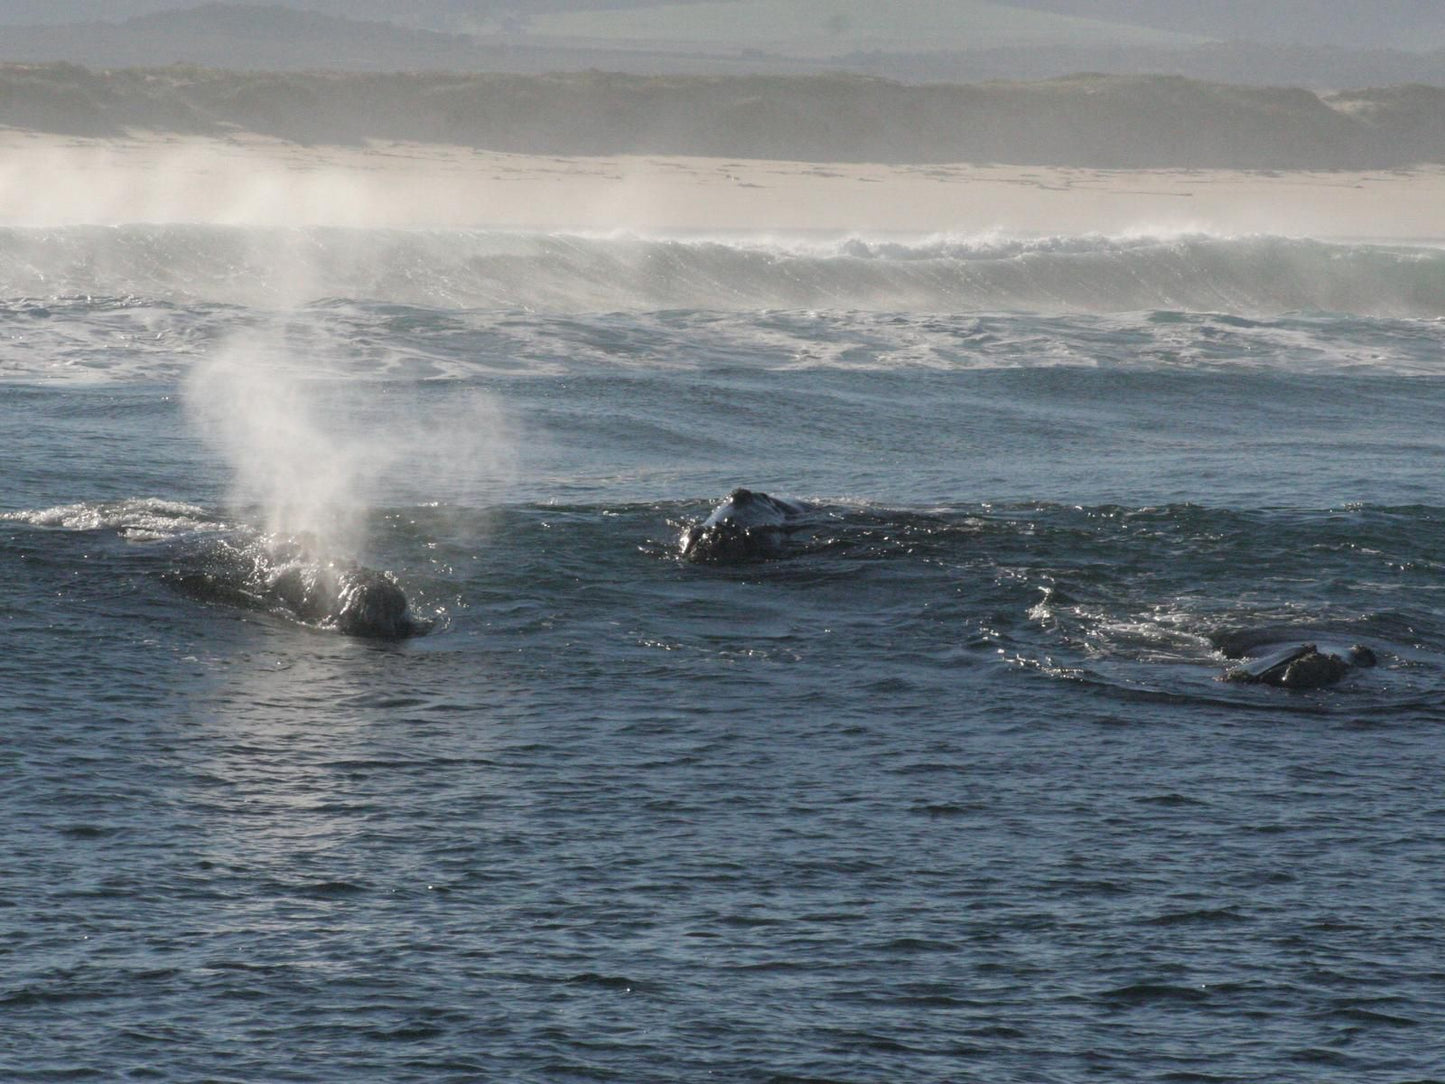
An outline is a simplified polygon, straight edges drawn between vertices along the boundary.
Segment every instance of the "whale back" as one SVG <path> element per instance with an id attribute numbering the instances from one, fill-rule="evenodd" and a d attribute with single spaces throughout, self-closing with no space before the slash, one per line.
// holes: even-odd
<path id="1" fill-rule="evenodd" d="M 805 510 L 800 503 L 743 488 L 736 488 L 709 516 L 703 525 L 713 527 L 730 524 L 742 527 L 771 526 L 783 525 L 790 516 L 799 515 Z"/>
<path id="2" fill-rule="evenodd" d="M 198 567 L 175 574 L 171 581 L 192 596 L 286 616 L 303 623 L 357 637 L 395 641 L 424 631 L 425 626 L 413 618 L 404 592 L 390 574 L 355 563 L 310 560 L 292 546 L 249 538 L 238 543 L 225 539 L 203 548 Z"/>
<path id="3" fill-rule="evenodd" d="M 789 527 L 808 510 L 799 502 L 740 487 L 734 490 L 700 523 L 685 530 L 680 543 L 683 558 L 694 562 L 719 563 L 764 559 L 779 556 L 785 547 Z"/>
<path id="4" fill-rule="evenodd" d="M 334 607 L 336 628 L 346 635 L 381 639 L 403 639 L 415 631 L 405 595 L 388 574 L 359 566 L 338 576 Z"/>
<path id="5" fill-rule="evenodd" d="M 1313 689 L 1336 683 L 1353 669 L 1377 665 L 1376 655 L 1369 647 L 1359 644 L 1342 645 L 1319 642 L 1281 641 L 1280 634 L 1291 630 L 1261 629 L 1221 634 L 1214 638 L 1217 647 L 1228 657 L 1243 660 L 1222 675 L 1226 681 L 1255 684 L 1267 684 L 1290 689 Z"/>

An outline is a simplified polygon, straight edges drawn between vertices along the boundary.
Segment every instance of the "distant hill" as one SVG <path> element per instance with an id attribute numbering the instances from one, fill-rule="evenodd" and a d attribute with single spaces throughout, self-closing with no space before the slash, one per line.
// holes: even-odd
<path id="1" fill-rule="evenodd" d="M 1397 49 L 1421 51 L 1445 48 L 1445 5 L 1436 0 L 1209 0 L 1190 2 L 1175 0 L 1008 0 L 1014 6 L 1121 22 L 1185 34 L 1202 35 L 1216 40 L 1297 46 L 1326 46 L 1355 49 Z"/>
<path id="2" fill-rule="evenodd" d="M 710 0 L 650 7 L 556 13 L 536 16 L 525 23 L 525 38 L 535 42 L 558 41 L 639 49 L 668 49 L 715 53 L 751 49 L 791 57 L 834 57 L 861 50 L 914 52 L 922 48 L 946 51 L 1028 46 L 1189 46 L 1210 39 L 1089 18 L 1026 9 L 989 0 L 749 0 Z"/>
<path id="3" fill-rule="evenodd" d="M 399 0 L 292 0 L 293 6 L 223 3 L 71 25 L 0 26 L 0 61 L 77 63 L 95 68 L 146 67 L 184 64 L 252 71 L 427 71 L 535 73 L 596 70 L 652 74 L 812 74 L 846 70 L 906 82 L 976 82 L 994 79 L 1044 79 L 1086 71 L 1121 74 L 1176 74 L 1205 81 L 1307 86 L 1322 89 L 1415 82 L 1445 86 L 1445 51 L 1366 50 L 1206 41 L 1173 33 L 1019 8 L 1026 0 L 894 0 L 702 0 L 641 10 L 571 11 L 499 20 L 485 15 L 507 0 L 426 0 L 404 10 L 439 22 L 450 10 L 460 23 L 476 23 L 479 33 L 451 33 L 299 9 L 294 4 L 318 4 L 358 13 L 398 9 Z M 118 15 L 154 0 L 62 0 L 71 8 L 109 4 Z M 530 0 L 530 7 L 614 3 L 626 0 Z M 1163 0 L 1117 0 L 1114 7 L 1153 10 Z"/>
<path id="4" fill-rule="evenodd" d="M 323 73 L 242 73 L 191 68 L 102 72 L 65 65 L 0 65 L 0 125 L 63 133 L 111 137 L 138 130 L 226 136 L 242 130 L 304 143 L 358 143 L 367 139 L 436 142 L 511 152 L 577 155 L 655 154 L 888 163 L 985 162 L 1112 168 L 1377 169 L 1445 161 L 1445 89 L 1413 86 L 1319 96 L 1306 90 L 1229 86 L 1169 77 L 1082 76 L 1042 82 L 912 86 L 859 76 L 643 77 L 593 72 L 541 76 Z"/>
<path id="5" fill-rule="evenodd" d="M 1445 49 L 1424 52 L 1378 49 L 1347 50 L 1334 47 L 1271 45 L 1227 41 L 1178 50 L 1144 47 L 1090 48 L 1066 47 L 999 48 L 973 51 L 905 53 L 861 52 L 837 59 L 839 69 L 917 83 L 1048 79 L 1084 72 L 1130 75 L 1175 75 L 1203 81 L 1248 85 L 1306 87 L 1326 92 L 1351 87 L 1408 84 L 1445 85 Z"/>
<path id="6" fill-rule="evenodd" d="M 388 22 L 410 27 L 454 32 L 470 30 L 478 23 L 506 10 L 525 10 L 532 13 L 602 7 L 647 6 L 658 0 L 247 0 L 255 6 L 276 6 L 368 21 Z M 96 21 L 118 23 L 135 16 L 194 7 L 198 0 L 0 0 L 0 25 L 62 25 Z"/>
<path id="7" fill-rule="evenodd" d="M 1112 45 L 1141 45 L 1140 32 L 1162 32 L 1191 39 L 1277 45 L 1421 51 L 1445 48 L 1445 5 L 1436 0 L 1159 0 L 992 0 L 993 6 L 1014 9 L 1025 15 L 1069 15 L 1085 23 L 1117 26 Z M 513 24 L 555 12 L 660 6 L 658 0 L 250 0 L 347 18 L 453 33 L 471 33 L 508 13 Z M 194 6 L 197 0 L 0 0 L 0 26 L 121 22 L 134 16 Z M 900 12 L 904 21 L 912 18 L 907 9 L 920 10 L 916 0 L 899 3 L 871 0 L 861 10 L 865 19 Z M 856 25 L 859 6 L 839 0 L 823 13 L 823 19 L 841 14 Z M 943 22 L 974 5 L 940 0 L 932 10 Z M 903 43 L 902 51 L 911 52 L 930 45 L 934 32 L 926 29 L 926 39 Z"/>
<path id="8" fill-rule="evenodd" d="M 61 26 L 9 27 L 0 32 L 0 59 L 14 61 L 63 61 L 102 67 L 122 67 L 185 64 L 259 70 L 337 69 L 344 70 L 403 70 L 415 68 L 473 68 L 479 58 L 472 38 L 270 6 L 209 4 L 198 7 L 136 16 L 119 23 L 95 22 Z"/>

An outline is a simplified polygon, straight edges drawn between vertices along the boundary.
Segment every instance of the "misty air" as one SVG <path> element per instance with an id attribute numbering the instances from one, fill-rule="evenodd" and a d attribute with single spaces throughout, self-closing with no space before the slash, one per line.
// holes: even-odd
<path id="1" fill-rule="evenodd" d="M 1445 438 L 1445 8 L 1412 0 L 1216 0 L 278 0 L 0 0 L 0 819 L 10 843 L 0 854 L 0 1078 L 258 1081 L 1280 1081 L 1424 1079 L 1437 1073 L 1441 1012 L 1435 726 L 1445 723 Z"/>

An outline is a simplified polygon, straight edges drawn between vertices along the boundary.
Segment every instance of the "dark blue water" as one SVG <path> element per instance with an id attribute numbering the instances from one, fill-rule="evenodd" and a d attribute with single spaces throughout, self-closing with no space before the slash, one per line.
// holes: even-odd
<path id="1" fill-rule="evenodd" d="M 1406 286 L 1366 280 L 1394 250 L 1329 250 L 1331 291 L 1394 290 L 1389 305 L 1273 311 L 1263 290 L 1222 311 L 1036 304 L 1018 311 L 868 305 L 883 280 L 1095 282 L 1076 262 L 1105 244 L 1110 267 L 1140 249 L 1150 269 L 1196 259 L 1194 293 L 1257 281 L 1260 242 L 1173 249 L 1083 241 L 1018 252 L 869 248 L 824 257 L 798 289 L 852 290 L 838 306 L 589 307 L 598 256 L 639 258 L 592 241 L 571 270 L 541 241 L 533 307 L 462 305 L 391 292 L 351 301 L 342 281 L 296 309 L 193 296 L 126 270 L 106 297 L 16 293 L 0 310 L 0 719 L 0 1077 L 17 1080 L 1409 1081 L 1445 1076 L 1445 798 L 1445 554 L 1445 324 L 1432 251 Z M 220 546 L 262 555 L 280 536 L 392 573 L 431 631 L 400 643 L 371 642 L 192 586 Z M 812 504 L 807 541 L 776 561 L 710 568 L 679 560 L 679 533 L 738 483 Z M 1227 683 L 1211 635 L 1258 625 L 1371 645 L 1381 665 L 1309 692 Z M 692 281 L 745 292 L 728 267 L 800 258 L 763 247 L 665 251 Z M 102 239 L 70 235 L 20 239 L 56 262 Z"/>

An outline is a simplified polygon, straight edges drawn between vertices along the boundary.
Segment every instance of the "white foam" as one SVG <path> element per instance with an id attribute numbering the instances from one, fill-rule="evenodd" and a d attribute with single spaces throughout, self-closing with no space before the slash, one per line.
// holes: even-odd
<path id="1" fill-rule="evenodd" d="M 202 508 L 189 504 L 157 498 L 134 498 L 116 501 L 81 502 L 34 510 L 23 510 L 2 514 L 1 518 L 27 523 L 33 526 L 79 531 L 110 530 L 135 540 L 160 540 L 198 531 L 219 529 L 222 525 Z"/>
<path id="2" fill-rule="evenodd" d="M 1267 236 L 1233 237 L 1191 234 L 1025 238 L 996 236 L 901 239 L 695 238 L 446 230 L 267 229 L 207 226 L 128 226 L 111 228 L 0 229 L 0 297 L 130 297 L 180 304 L 219 303 L 274 310 L 338 298 L 454 309 L 515 309 L 549 312 L 790 309 L 944 312 L 1010 311 L 1107 313 L 1165 309 L 1259 315 L 1312 310 L 1387 316 L 1436 317 L 1445 307 L 1445 251 L 1435 247 L 1335 243 Z"/>

